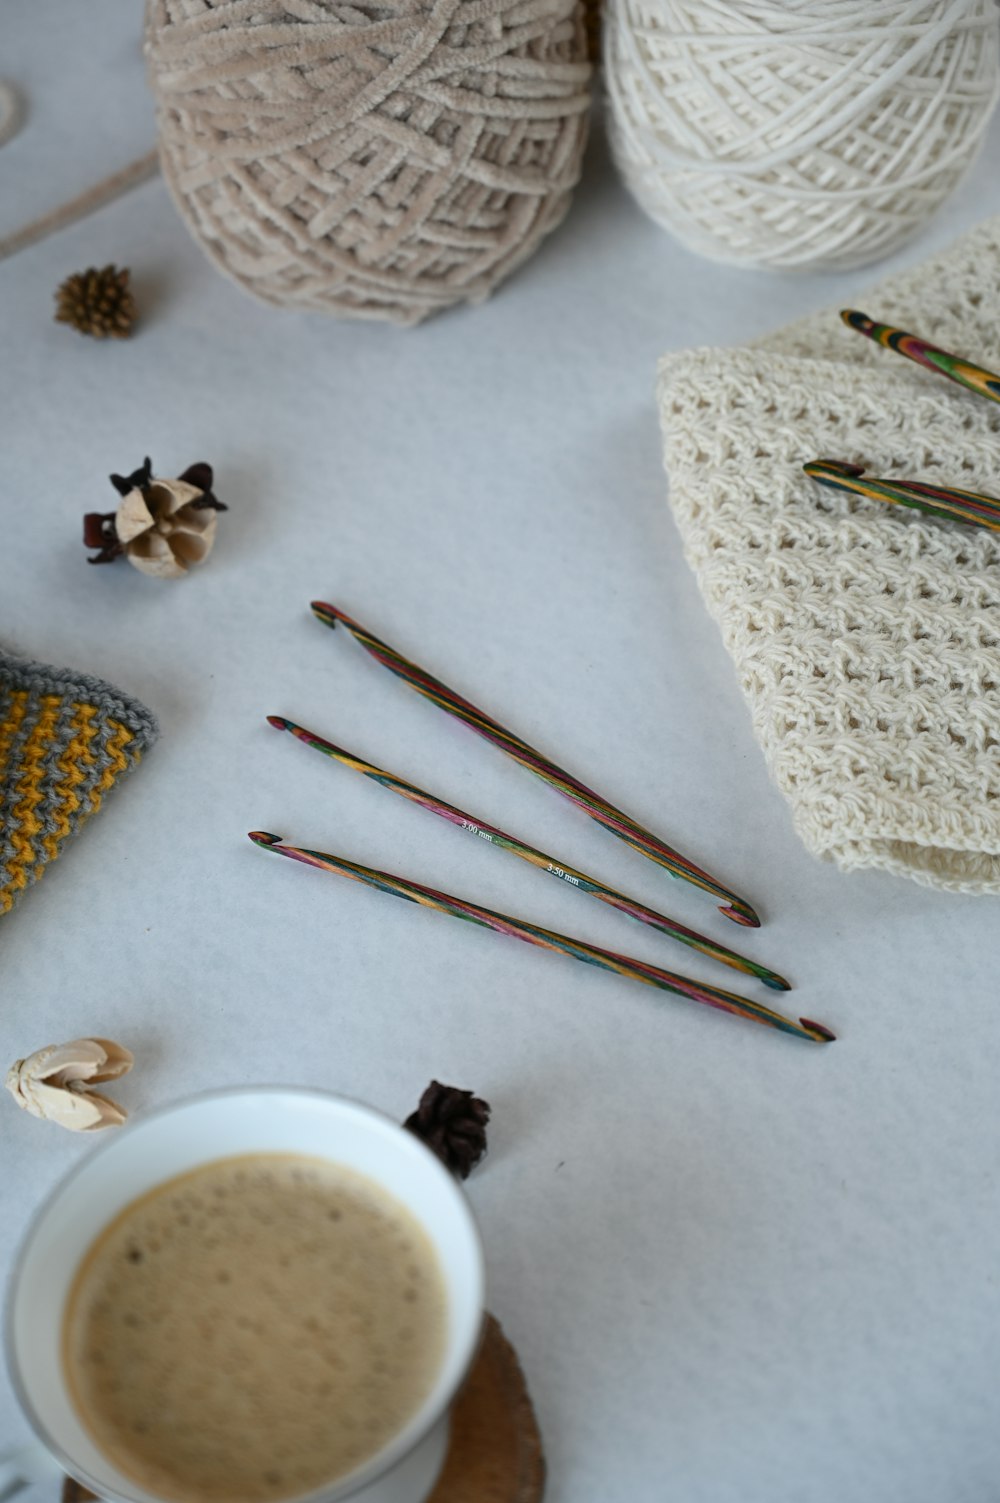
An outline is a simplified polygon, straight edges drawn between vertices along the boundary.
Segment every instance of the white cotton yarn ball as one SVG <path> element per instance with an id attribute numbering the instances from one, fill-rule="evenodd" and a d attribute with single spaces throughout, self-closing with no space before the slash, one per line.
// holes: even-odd
<path id="1" fill-rule="evenodd" d="M 609 0 L 605 22 L 605 76 L 610 102 L 613 151 L 622 174 L 641 207 L 688 246 L 714 259 L 766 267 L 844 268 L 885 256 L 912 235 L 953 189 L 972 164 L 1000 92 L 1000 16 L 996 0 Z"/>

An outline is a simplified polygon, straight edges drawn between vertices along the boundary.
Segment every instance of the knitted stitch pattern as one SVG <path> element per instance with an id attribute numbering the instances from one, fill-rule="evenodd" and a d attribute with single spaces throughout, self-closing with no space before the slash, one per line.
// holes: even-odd
<path id="1" fill-rule="evenodd" d="M 9 911 L 28 886 L 42 875 L 46 864 L 58 855 L 64 843 L 101 804 L 103 798 L 120 775 L 136 764 L 158 734 L 155 719 L 143 705 L 98 679 L 0 654 L 0 915 Z"/>
<path id="2" fill-rule="evenodd" d="M 820 488 L 801 472 L 805 461 L 831 457 L 865 464 L 869 474 L 998 493 L 1000 409 L 848 331 L 833 310 L 805 319 L 746 349 L 689 351 L 665 357 L 660 366 L 659 395 L 671 504 L 688 560 L 736 667 L 771 774 L 791 804 L 795 826 L 808 849 L 847 868 L 879 867 L 940 888 L 1000 893 L 1000 536 Z M 893 276 L 853 304 L 993 369 L 998 362 L 1000 219 L 996 217 L 917 270 Z"/>

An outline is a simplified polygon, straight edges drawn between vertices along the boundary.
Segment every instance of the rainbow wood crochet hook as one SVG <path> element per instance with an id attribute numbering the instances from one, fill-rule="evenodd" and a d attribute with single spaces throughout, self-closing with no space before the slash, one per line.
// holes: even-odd
<path id="1" fill-rule="evenodd" d="M 546 949 L 556 951 L 575 959 L 813 1042 L 828 1043 L 836 1037 L 826 1026 L 804 1018 L 797 1021 L 751 1000 L 582 941 L 484 907 L 382 871 L 371 869 L 333 854 L 287 845 L 280 836 L 255 830 L 248 837 L 262 848 L 324 871 L 339 874 L 401 898 Z"/>
<path id="2" fill-rule="evenodd" d="M 803 470 L 820 484 L 829 488 L 915 509 L 933 516 L 995 531 L 1000 530 L 1000 499 L 973 492 L 932 486 L 916 482 L 888 481 L 864 477 L 864 466 L 841 461 L 817 460 L 806 464 Z"/>
<path id="3" fill-rule="evenodd" d="M 457 693 L 387 645 L 333 605 L 315 600 L 310 607 L 320 621 L 332 628 L 341 623 L 376 660 L 434 704 L 492 743 L 575 803 L 583 812 L 676 878 L 692 884 L 725 904 L 720 910 L 729 919 L 748 927 L 758 927 L 761 922 L 750 904 L 723 886 L 720 882 L 622 812 Z"/>
<path id="4" fill-rule="evenodd" d="M 992 401 L 1000 402 L 1000 376 L 965 360 L 898 328 L 876 322 L 858 310 L 846 309 L 840 315 L 846 325 L 885 347 Z"/>
<path id="5" fill-rule="evenodd" d="M 337 746 L 285 717 L 271 715 L 266 718 L 271 726 L 288 731 L 299 740 L 344 766 L 361 773 L 413 803 L 490 843 L 495 848 L 506 850 L 584 893 L 589 894 L 632 917 L 732 968 L 757 977 L 766 985 L 776 990 L 790 990 L 789 982 L 768 968 L 729 949 L 602 883 L 597 879 L 522 841 L 492 824 L 457 807 Z"/>

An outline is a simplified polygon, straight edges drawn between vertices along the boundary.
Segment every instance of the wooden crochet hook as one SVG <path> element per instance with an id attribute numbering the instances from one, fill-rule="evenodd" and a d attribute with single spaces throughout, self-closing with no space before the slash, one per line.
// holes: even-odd
<path id="1" fill-rule="evenodd" d="M 675 877 L 697 887 L 725 905 L 719 909 L 724 916 L 744 926 L 759 927 L 760 919 L 750 904 L 649 831 L 456 692 L 379 639 L 333 604 L 315 601 L 310 606 L 317 619 L 332 628 L 342 624 L 374 659 L 435 705 L 462 722 L 560 792 L 597 823 Z"/>
<path id="2" fill-rule="evenodd" d="M 877 343 L 954 382 L 994 402 L 1000 402 L 1000 375 L 991 372 L 901 329 L 874 321 L 860 310 L 844 309 L 840 316 L 846 325 Z"/>
<path id="3" fill-rule="evenodd" d="M 889 481 L 865 477 L 864 466 L 848 462 L 831 460 L 816 460 L 808 463 L 803 467 L 806 474 L 828 488 L 918 510 L 932 516 L 994 531 L 1000 531 L 1000 499 L 974 492 L 933 486 L 911 481 Z"/>
<path id="4" fill-rule="evenodd" d="M 836 1037 L 825 1025 L 803 1018 L 794 1020 L 758 1002 L 647 963 L 579 940 L 380 870 L 371 869 L 335 854 L 290 845 L 277 835 L 263 831 L 251 831 L 248 838 L 261 848 L 327 872 L 335 873 L 400 898 L 572 958 L 747 1019 L 812 1042 L 828 1043 Z"/>
<path id="5" fill-rule="evenodd" d="M 790 983 L 768 968 L 696 932 L 559 859 L 530 845 L 478 816 L 461 809 L 334 744 L 283 716 L 268 715 L 268 723 L 275 728 L 290 732 L 297 739 L 344 766 L 359 772 L 411 802 L 486 841 L 495 848 L 506 850 L 582 892 L 593 896 L 624 913 L 732 968 L 755 976 L 773 990 L 790 990 Z"/>

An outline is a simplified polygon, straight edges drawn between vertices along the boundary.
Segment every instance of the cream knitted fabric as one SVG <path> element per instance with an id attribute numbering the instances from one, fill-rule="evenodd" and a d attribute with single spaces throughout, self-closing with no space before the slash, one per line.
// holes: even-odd
<path id="1" fill-rule="evenodd" d="M 659 394 L 671 503 L 689 562 L 736 666 L 772 776 L 791 803 L 796 827 L 807 848 L 847 868 L 880 867 L 931 885 L 967 892 L 1000 892 L 1000 536 L 819 488 L 800 469 L 810 458 L 831 457 L 864 463 L 870 473 L 1000 493 L 1000 409 L 846 330 L 834 309 L 799 322 L 746 349 L 682 351 L 661 361 Z M 901 326 L 995 370 L 1000 361 L 1000 222 L 997 217 L 915 271 L 892 277 L 854 302 L 874 318 Z"/>

